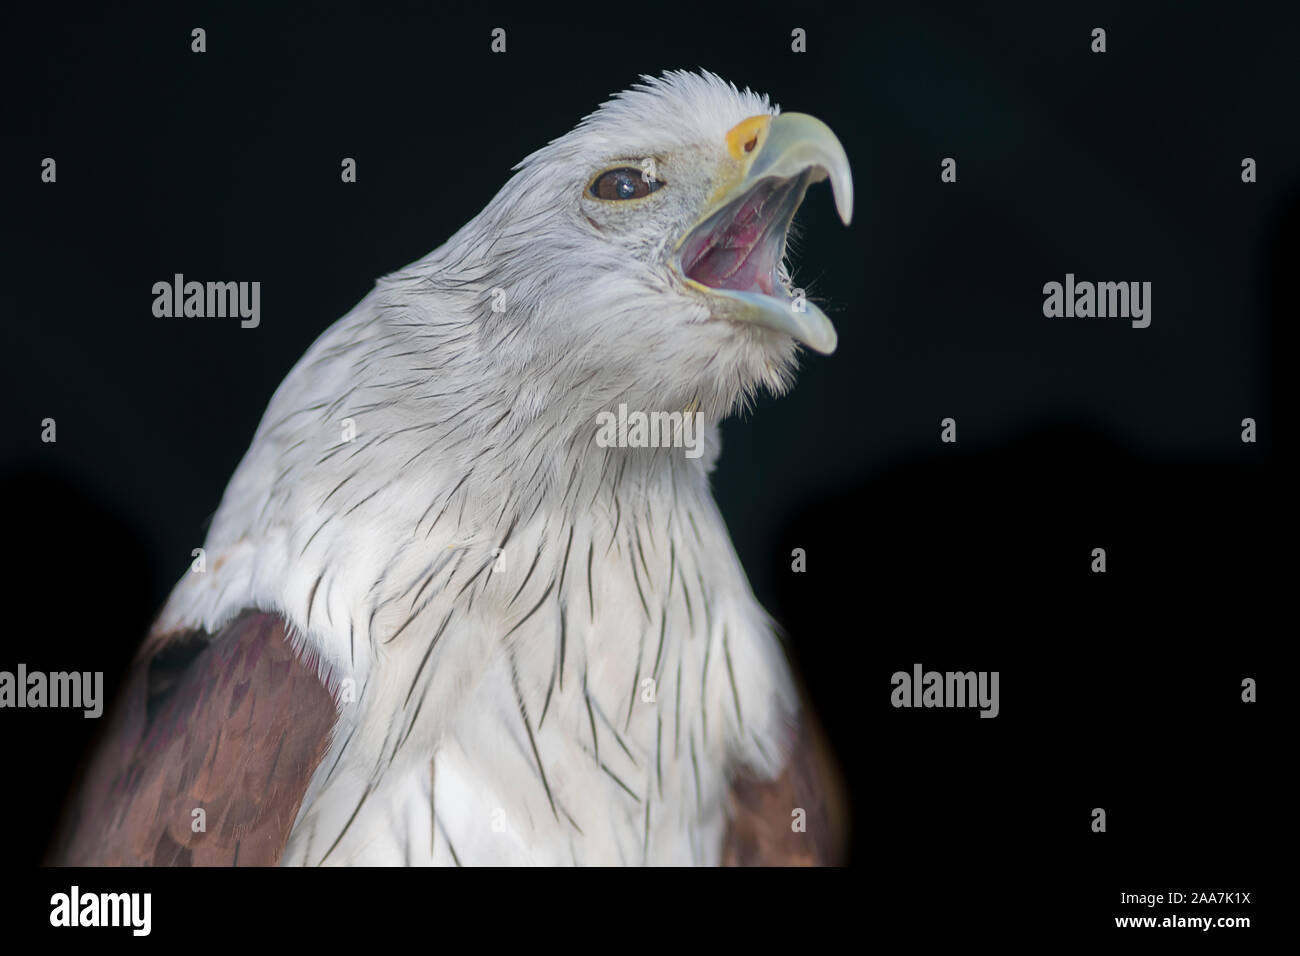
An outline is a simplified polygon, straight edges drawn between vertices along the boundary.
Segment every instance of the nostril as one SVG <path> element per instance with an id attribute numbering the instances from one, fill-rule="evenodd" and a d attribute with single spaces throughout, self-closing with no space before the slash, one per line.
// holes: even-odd
<path id="1" fill-rule="evenodd" d="M 746 153 L 752 152 L 756 145 L 757 139 L 756 135 L 745 143 L 743 148 Z"/>

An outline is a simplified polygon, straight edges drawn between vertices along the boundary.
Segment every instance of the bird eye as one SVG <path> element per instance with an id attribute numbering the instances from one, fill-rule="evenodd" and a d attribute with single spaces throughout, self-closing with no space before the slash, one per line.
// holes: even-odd
<path id="1" fill-rule="evenodd" d="M 630 167 L 624 167 L 609 170 L 602 173 L 590 184 L 589 191 L 592 196 L 599 199 L 617 201 L 643 198 L 663 185 L 662 181 L 644 175 L 642 170 Z"/>

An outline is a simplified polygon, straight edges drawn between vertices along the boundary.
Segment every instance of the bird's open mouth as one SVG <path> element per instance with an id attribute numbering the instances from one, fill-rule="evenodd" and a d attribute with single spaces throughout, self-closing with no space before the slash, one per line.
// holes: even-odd
<path id="1" fill-rule="evenodd" d="M 780 271 L 789 227 L 809 185 L 810 173 L 805 171 L 789 179 L 763 179 L 756 183 L 748 192 L 725 206 L 691 231 L 679 253 L 680 268 L 685 277 L 711 289 L 753 293 L 790 300 L 791 296 Z"/>
<path id="2" fill-rule="evenodd" d="M 852 208 L 852 179 L 844 149 L 825 123 L 804 114 L 789 113 L 748 118 L 730 131 L 726 138 L 731 166 L 724 165 L 715 202 L 679 242 L 672 260 L 685 284 L 707 297 L 712 318 L 780 332 L 825 355 L 836 350 L 836 330 L 823 312 L 793 288 L 782 265 L 790 224 L 810 185 L 829 178 L 840 219 L 848 224 Z"/>

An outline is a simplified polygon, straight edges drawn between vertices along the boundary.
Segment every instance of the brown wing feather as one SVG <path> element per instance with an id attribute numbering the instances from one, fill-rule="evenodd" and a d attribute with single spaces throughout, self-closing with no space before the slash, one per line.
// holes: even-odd
<path id="1" fill-rule="evenodd" d="M 287 639 L 283 619 L 270 614 L 249 611 L 213 635 L 195 632 L 152 637 L 138 656 L 98 746 L 71 801 L 48 861 L 56 865 L 271 865 L 279 861 L 310 778 L 323 756 L 336 716 L 335 704 L 313 668 L 298 659 Z M 196 809 L 204 810 L 207 830 L 195 833 Z"/>
<path id="2" fill-rule="evenodd" d="M 821 866 L 842 864 L 847 835 L 842 784 L 829 749 L 810 709 L 805 705 L 795 745 L 784 771 L 772 781 L 742 775 L 733 781 L 731 793 L 731 814 L 723 849 L 723 866 Z M 796 830 L 794 811 L 802 808 L 804 830 Z"/>

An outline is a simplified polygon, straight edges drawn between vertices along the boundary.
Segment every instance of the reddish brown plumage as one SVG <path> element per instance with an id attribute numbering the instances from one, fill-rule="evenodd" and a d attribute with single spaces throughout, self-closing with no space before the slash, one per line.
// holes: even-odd
<path id="1" fill-rule="evenodd" d="M 64 823 L 51 851 L 50 862 L 59 865 L 272 865 L 280 858 L 306 788 L 323 755 L 337 714 L 332 699 L 311 665 L 298 659 L 286 637 L 283 619 L 268 613 L 245 613 L 212 636 L 197 632 L 151 637 L 136 659 L 94 756 L 68 806 Z M 206 813 L 206 832 L 194 832 L 194 809 Z"/>
<path id="2" fill-rule="evenodd" d="M 820 866 L 841 864 L 846 835 L 843 789 L 828 747 L 806 704 L 797 739 L 786 768 L 774 781 L 742 776 L 733 781 L 731 796 L 731 816 L 723 848 L 723 866 Z M 795 830 L 794 810 L 804 810 L 804 830 Z"/>
<path id="3" fill-rule="evenodd" d="M 214 635 L 196 632 L 151 637 L 137 657 L 94 754 L 71 800 L 48 860 L 55 865 L 273 865 L 279 861 L 308 783 L 325 751 L 336 716 L 335 704 L 312 666 L 298 659 L 286 637 L 283 619 L 271 614 L 245 613 Z M 829 751 L 806 710 L 788 766 L 774 781 L 741 776 L 732 783 L 730 820 L 723 852 L 724 866 L 837 864 L 844 840 L 840 786 Z M 806 812 L 806 829 L 801 832 L 791 826 L 796 807 Z M 194 832 L 194 809 L 206 811 L 206 831 Z"/>

